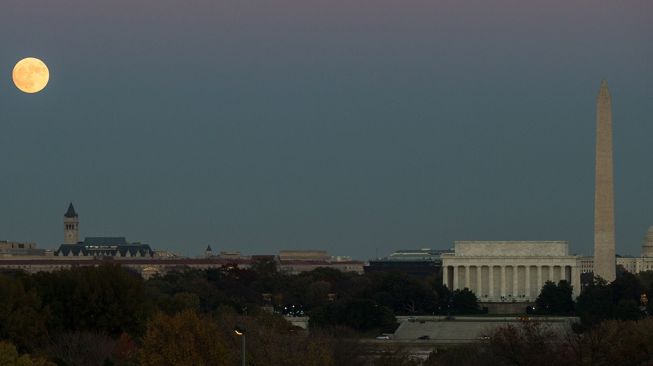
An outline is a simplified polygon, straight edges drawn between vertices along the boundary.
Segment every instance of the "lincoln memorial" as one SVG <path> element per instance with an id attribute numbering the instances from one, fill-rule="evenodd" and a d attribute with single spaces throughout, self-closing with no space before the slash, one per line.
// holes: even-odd
<path id="1" fill-rule="evenodd" d="M 568 241 L 456 241 L 454 253 L 442 254 L 443 284 L 452 290 L 467 288 L 475 293 L 480 302 L 526 302 L 535 300 L 546 280 L 557 284 L 560 280 L 565 280 L 573 286 L 573 298 L 580 294 L 580 273 L 578 265 L 579 257 L 569 255 Z"/>

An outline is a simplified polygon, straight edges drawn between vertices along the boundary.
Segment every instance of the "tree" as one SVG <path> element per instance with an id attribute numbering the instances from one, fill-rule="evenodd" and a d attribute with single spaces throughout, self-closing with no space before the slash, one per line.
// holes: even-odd
<path id="1" fill-rule="evenodd" d="M 112 359 L 113 351 L 116 343 L 112 338 L 105 334 L 87 331 L 74 331 L 58 334 L 52 341 L 52 343 L 47 350 L 48 354 L 56 360 L 59 364 L 68 365 L 102 366 Z"/>
<path id="2" fill-rule="evenodd" d="M 526 321 L 517 326 L 509 325 L 496 329 L 490 336 L 489 345 L 490 353 L 498 364 L 513 365 L 528 365 L 536 366 L 540 365 L 544 366 L 562 364 L 566 361 L 561 353 L 556 347 L 558 345 L 550 340 L 557 339 L 557 334 L 552 331 L 546 324 L 534 321 Z M 547 355 L 547 357 L 542 357 L 542 355 Z"/>
<path id="3" fill-rule="evenodd" d="M 293 326 L 281 316 L 275 314 L 261 313 L 254 316 L 243 317 L 236 315 L 233 311 L 219 314 L 219 324 L 231 342 L 232 349 L 240 350 L 240 338 L 233 335 L 233 324 L 243 324 L 247 330 L 247 342 L 248 362 L 252 365 L 279 366 L 291 365 L 308 366 L 334 366 L 334 349 L 329 338 L 318 332 L 307 334 Z"/>
<path id="4" fill-rule="evenodd" d="M 306 301 L 305 303 L 309 309 L 310 308 L 316 307 L 324 305 L 329 302 L 328 295 L 331 291 L 331 284 L 326 281 L 317 281 L 310 284 L 306 290 Z"/>
<path id="5" fill-rule="evenodd" d="M 355 299 L 353 300 L 341 301 L 333 303 L 315 309 L 310 313 L 309 326 L 312 328 L 331 327 L 340 325 L 349 327 L 361 331 L 366 331 L 372 329 L 392 329 L 396 328 L 396 320 L 391 310 L 370 300 L 364 299 Z"/>
<path id="6" fill-rule="evenodd" d="M 370 299 L 379 304 L 388 307 L 396 314 L 432 314 L 437 308 L 437 294 L 427 283 L 403 273 L 397 272 L 393 272 L 387 273 L 379 272 L 368 275 L 370 281 L 369 286 L 356 297 Z"/>
<path id="7" fill-rule="evenodd" d="M 641 318 L 644 314 L 639 310 L 639 303 L 641 294 L 645 293 L 643 285 L 639 281 L 637 277 L 632 274 L 625 272 L 615 279 L 612 283 L 608 284 L 602 279 L 595 277 L 587 286 L 578 298 L 576 306 L 577 312 L 581 319 L 583 325 L 587 327 L 595 325 L 606 319 L 633 320 Z"/>
<path id="8" fill-rule="evenodd" d="M 647 270 L 649 271 L 644 271 L 639 273 L 636 275 L 639 280 L 639 281 L 643 287 L 648 289 L 653 287 L 653 270 Z"/>
<path id="9" fill-rule="evenodd" d="M 26 291 L 21 281 L 10 277 L 0 276 L 0 339 L 9 339 L 13 341 L 21 351 L 26 350 L 30 350 L 41 345 L 46 341 L 48 334 L 46 323 L 49 314 L 47 310 L 43 308 L 40 298 L 35 290 Z"/>
<path id="10" fill-rule="evenodd" d="M 148 314 L 148 303 L 146 298 L 142 279 L 135 273 L 115 265 L 105 265 L 98 267 L 83 267 L 53 272 L 40 272 L 25 280 L 28 285 L 40 294 L 44 305 L 49 309 L 51 316 L 48 320 L 48 328 L 55 332 L 87 331 L 104 332 L 111 336 L 117 336 L 124 332 L 139 333 L 143 331 Z"/>
<path id="11" fill-rule="evenodd" d="M 612 287 L 613 299 L 616 304 L 623 300 L 631 300 L 637 303 L 639 300 L 642 293 L 644 293 L 644 287 L 636 275 L 626 272 L 617 277 L 610 285 Z"/>
<path id="12" fill-rule="evenodd" d="M 589 327 L 613 316 L 613 299 L 611 287 L 603 280 L 595 276 L 592 281 L 588 283 L 583 291 L 578 298 L 576 304 L 576 311 L 580 318 L 583 325 Z"/>
<path id="13" fill-rule="evenodd" d="M 112 358 L 116 366 L 134 366 L 138 365 L 138 348 L 136 344 L 130 335 L 124 332 L 117 340 L 113 349 L 113 353 Z"/>
<path id="14" fill-rule="evenodd" d="M 570 332 L 562 333 L 539 321 L 526 321 L 517 326 L 509 325 L 497 329 L 491 333 L 489 342 L 447 349 L 432 355 L 425 365 L 452 366 L 466 365 L 485 366 L 522 365 L 577 365 L 608 366 L 617 365 L 630 366 L 649 365 L 653 364 L 653 337 L 651 333 L 653 317 L 636 321 L 607 320 L 580 334 Z"/>
<path id="15" fill-rule="evenodd" d="M 235 364 L 236 358 L 233 350 L 228 347 L 223 333 L 211 317 L 197 315 L 194 311 L 187 310 L 173 316 L 160 313 L 156 314 L 148 323 L 139 357 L 142 366 L 226 366 Z"/>
<path id="16" fill-rule="evenodd" d="M 455 290 L 452 295 L 452 306 L 455 313 L 462 314 L 474 314 L 479 312 L 478 300 L 475 294 L 466 288 L 461 290 L 459 289 Z"/>
<path id="17" fill-rule="evenodd" d="M 55 364 L 50 362 L 45 359 L 41 358 L 33 358 L 28 355 L 19 355 L 18 351 L 14 345 L 8 342 L 4 341 L 0 341 L 0 366 L 55 366 Z"/>
<path id="18" fill-rule="evenodd" d="M 636 321 L 629 321 L 609 320 L 597 325 L 580 338 L 580 352 L 576 352 L 575 357 L 584 364 L 600 366 L 623 365 L 653 365 L 653 338 L 651 331 L 653 324 L 653 318 Z"/>
<path id="19" fill-rule="evenodd" d="M 542 314 L 550 314 L 567 315 L 573 312 L 572 288 L 566 280 L 561 280 L 557 285 L 550 281 L 546 281 L 539 295 L 536 300 L 536 312 Z"/>

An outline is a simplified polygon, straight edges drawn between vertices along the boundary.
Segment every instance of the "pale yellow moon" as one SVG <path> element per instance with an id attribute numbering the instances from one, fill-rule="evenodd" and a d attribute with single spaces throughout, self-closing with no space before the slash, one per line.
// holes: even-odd
<path id="1" fill-rule="evenodd" d="M 21 60 L 16 64 L 13 70 L 12 76 L 14 83 L 18 89 L 26 93 L 36 93 L 44 89 L 48 83 L 49 79 L 49 71 L 44 62 L 39 59 L 30 57 Z"/>

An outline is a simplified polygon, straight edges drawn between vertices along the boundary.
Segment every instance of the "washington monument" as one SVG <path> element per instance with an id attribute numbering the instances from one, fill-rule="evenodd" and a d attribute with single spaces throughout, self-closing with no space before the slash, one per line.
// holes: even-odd
<path id="1" fill-rule="evenodd" d="M 615 279 L 616 262 L 615 255 L 614 203 L 613 182 L 613 162 L 611 98 L 607 83 L 604 79 L 601 84 L 597 99 L 596 132 L 596 147 L 595 198 L 594 241 L 594 274 L 610 282 Z"/>

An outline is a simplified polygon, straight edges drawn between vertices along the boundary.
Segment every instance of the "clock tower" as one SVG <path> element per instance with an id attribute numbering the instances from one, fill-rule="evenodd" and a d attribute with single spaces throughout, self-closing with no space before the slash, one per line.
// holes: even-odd
<path id="1" fill-rule="evenodd" d="M 66 213 L 64 215 L 64 244 L 77 244 L 79 241 L 79 223 L 78 214 L 76 213 L 72 203 L 70 203 Z"/>

